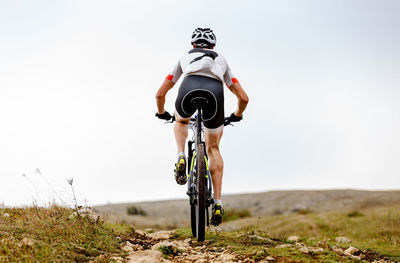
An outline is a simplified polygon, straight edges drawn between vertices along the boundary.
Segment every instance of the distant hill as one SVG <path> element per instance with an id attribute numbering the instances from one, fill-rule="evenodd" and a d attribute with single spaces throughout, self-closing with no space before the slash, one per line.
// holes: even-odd
<path id="1" fill-rule="evenodd" d="M 252 216 L 266 216 L 271 215 L 296 213 L 303 210 L 319 212 L 323 211 L 340 210 L 361 210 L 367 208 L 398 205 L 400 204 L 400 190 L 392 191 L 375 191 L 353 190 L 296 190 L 292 191 L 271 191 L 259 193 L 228 195 L 223 196 L 224 209 L 247 209 L 251 212 Z M 114 204 L 108 205 L 96 206 L 95 209 L 99 214 L 109 219 L 119 222 L 131 223 L 135 225 L 143 227 L 164 228 L 172 228 L 189 225 L 189 202 L 187 198 L 180 200 L 174 200 L 143 202 Z M 133 215 L 127 215 L 127 209 L 130 205 L 144 210 L 147 216 Z"/>

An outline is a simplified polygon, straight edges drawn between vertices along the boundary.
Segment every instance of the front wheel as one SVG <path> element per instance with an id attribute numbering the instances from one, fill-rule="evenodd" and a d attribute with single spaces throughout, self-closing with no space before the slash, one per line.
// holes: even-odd
<path id="1" fill-rule="evenodd" d="M 196 159 L 196 181 L 197 191 L 196 214 L 196 223 L 197 241 L 204 241 L 205 237 L 205 223 L 206 197 L 206 180 L 205 153 L 204 144 L 199 144 L 197 148 L 198 149 Z"/>

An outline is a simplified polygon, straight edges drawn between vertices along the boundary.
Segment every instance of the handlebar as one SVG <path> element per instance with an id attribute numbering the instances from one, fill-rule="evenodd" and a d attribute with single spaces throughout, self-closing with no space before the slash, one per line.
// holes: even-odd
<path id="1" fill-rule="evenodd" d="M 232 125 L 229 117 L 225 117 L 224 120 L 224 126 L 228 126 L 229 125 L 233 126 L 233 123 Z M 173 117 L 168 121 L 164 122 L 167 123 L 172 123 L 176 121 L 175 116 L 171 116 Z M 195 122 L 196 120 L 196 118 L 190 118 L 190 121 Z"/>

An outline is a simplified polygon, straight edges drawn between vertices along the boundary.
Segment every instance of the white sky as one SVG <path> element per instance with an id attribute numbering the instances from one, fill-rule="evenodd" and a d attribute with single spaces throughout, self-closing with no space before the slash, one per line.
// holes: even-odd
<path id="1" fill-rule="evenodd" d="M 49 185 L 67 202 L 72 201 L 66 178 L 73 178 L 80 203 L 86 198 L 90 204 L 185 197 L 186 188 L 177 186 L 173 178 L 173 166 L 176 159 L 176 150 L 171 125 L 165 125 L 155 118 L 155 92 L 178 59 L 190 49 L 190 35 L 196 26 L 212 27 L 218 38 L 216 49 L 224 54 L 251 99 L 244 121 L 234 127 L 226 128 L 221 147 L 225 163 L 223 193 L 252 192 L 279 189 L 322 189 L 333 188 L 398 189 L 400 182 L 400 26 L 400 1 L 337 0 L 325 1 L 107 1 L 42 1 L 0 1 L 0 177 L 0 203 L 7 205 L 29 204 L 35 199 L 43 203 L 57 197 Z M 236 100 L 226 88 L 226 115 L 235 110 Z M 179 83 L 168 95 L 166 107 L 171 113 Z"/>

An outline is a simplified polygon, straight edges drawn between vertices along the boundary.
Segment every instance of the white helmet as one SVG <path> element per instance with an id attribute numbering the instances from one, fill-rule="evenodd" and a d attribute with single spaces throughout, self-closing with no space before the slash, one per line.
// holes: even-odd
<path id="1" fill-rule="evenodd" d="M 191 40 L 191 44 L 196 46 L 197 47 L 214 47 L 216 44 L 216 38 L 213 32 L 210 28 L 198 28 L 193 32 Z"/>

